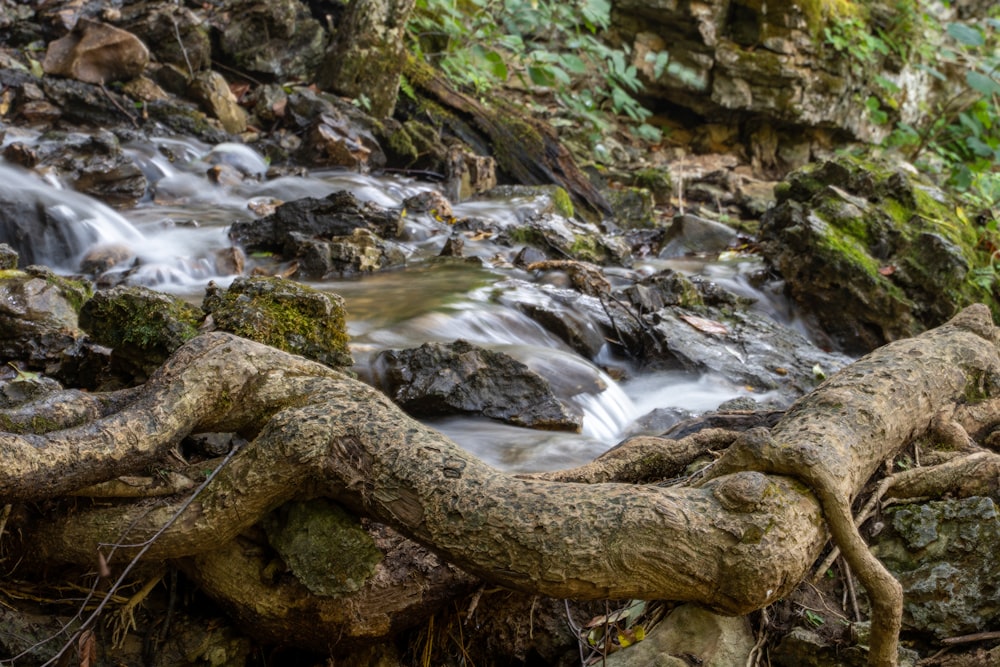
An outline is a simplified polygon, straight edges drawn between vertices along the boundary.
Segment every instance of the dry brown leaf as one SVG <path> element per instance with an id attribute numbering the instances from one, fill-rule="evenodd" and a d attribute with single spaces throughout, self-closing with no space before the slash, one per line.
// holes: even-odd
<path id="1" fill-rule="evenodd" d="M 722 323 L 693 315 L 680 315 L 680 318 L 695 328 L 702 332 L 712 334 L 727 335 L 729 332 L 728 328 Z"/>

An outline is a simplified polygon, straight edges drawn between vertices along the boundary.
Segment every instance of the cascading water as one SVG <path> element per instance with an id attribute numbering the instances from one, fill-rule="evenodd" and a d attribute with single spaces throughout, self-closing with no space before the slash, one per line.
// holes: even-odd
<path id="1" fill-rule="evenodd" d="M 349 280 L 333 280 L 312 285 L 344 296 L 347 306 L 352 347 L 360 377 L 375 382 L 368 360 L 381 349 L 412 347 L 428 341 L 451 341 L 459 338 L 508 353 L 549 379 L 557 396 L 584 414 L 582 434 L 551 433 L 507 426 L 484 419 L 448 418 L 430 422 L 469 450 L 500 467 L 521 471 L 557 468 L 586 462 L 617 442 L 650 409 L 667 407 L 702 412 L 746 391 L 720 378 L 702 378 L 681 372 L 641 375 L 621 384 L 496 294 L 497 290 L 514 290 L 500 281 L 513 276 L 530 290 L 532 277 L 513 268 L 492 268 L 489 262 L 435 266 L 421 260 L 435 254 L 451 230 L 434 221 L 408 215 L 405 248 L 409 256 L 407 268 Z M 401 207 L 404 199 L 434 186 L 403 178 L 379 178 L 348 172 L 322 172 L 264 180 L 265 160 L 245 146 L 227 145 L 213 148 L 181 139 L 127 148 L 150 182 L 149 196 L 133 209 L 119 213 L 56 182 L 49 182 L 0 162 L 0 235 L 30 262 L 43 263 L 62 273 L 78 274 L 83 256 L 99 246 L 125 246 L 129 253 L 114 270 L 128 276 L 125 281 L 179 294 L 198 303 L 209 280 L 225 285 L 235 277 L 220 270 L 215 256 L 231 245 L 226 232 L 232 223 L 254 216 L 249 206 L 261 201 L 286 201 L 306 197 L 323 197 L 338 190 L 349 190 L 359 199 L 387 207 Z M 455 206 L 456 216 L 487 218 L 501 229 L 518 221 L 532 201 L 470 201 Z M 215 164 L 229 164 L 245 177 L 234 184 L 214 183 L 205 174 Z M 45 221 L 43 238 L 25 238 L 16 221 L 32 213 Z M 489 259 L 499 250 L 488 240 L 467 244 L 466 255 Z M 624 364 L 602 351 L 602 365 Z"/>

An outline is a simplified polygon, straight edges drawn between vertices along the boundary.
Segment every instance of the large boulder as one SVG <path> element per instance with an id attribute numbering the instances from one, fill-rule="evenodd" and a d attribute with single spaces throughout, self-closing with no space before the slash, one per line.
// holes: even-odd
<path id="1" fill-rule="evenodd" d="M 324 55 L 327 39 L 326 30 L 311 14 L 308 5 L 298 0 L 277 0 L 264 2 L 259 0 L 228 0 L 225 4 L 229 20 L 222 28 L 219 42 L 222 53 L 241 69 L 263 75 L 267 78 L 282 81 L 297 79 L 310 80 Z"/>
<path id="2" fill-rule="evenodd" d="M 760 246 L 766 260 L 786 279 L 788 292 L 844 352 L 865 353 L 885 343 L 939 325 L 964 306 L 978 301 L 997 307 L 993 286 L 981 269 L 990 267 L 989 254 L 979 247 L 979 232 L 959 212 L 959 207 L 946 194 L 902 164 L 891 165 L 844 156 L 808 166 L 791 174 L 776 190 L 777 205 L 766 213 L 760 224 Z"/>
<path id="3" fill-rule="evenodd" d="M 555 397 L 548 382 L 524 364 L 501 352 L 483 349 L 461 339 L 449 344 L 428 343 L 412 349 L 382 351 L 373 361 L 378 385 L 397 403 L 414 416 L 432 416 L 452 414 L 477 414 L 520 426 L 550 430 L 581 431 L 582 415 L 573 413 Z"/>

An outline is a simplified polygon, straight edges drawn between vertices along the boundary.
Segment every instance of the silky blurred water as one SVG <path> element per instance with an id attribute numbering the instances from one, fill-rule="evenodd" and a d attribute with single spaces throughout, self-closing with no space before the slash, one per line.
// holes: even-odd
<path id="1" fill-rule="evenodd" d="M 619 382 L 498 296 L 505 278 L 533 279 L 506 264 L 488 261 L 500 250 L 487 239 L 466 239 L 466 255 L 485 261 L 438 263 L 432 259 L 453 230 L 429 217 L 408 214 L 403 244 L 408 266 L 358 278 L 309 283 L 345 298 L 356 371 L 363 380 L 374 381 L 370 360 L 382 349 L 414 347 L 428 341 L 449 342 L 459 338 L 512 355 L 549 380 L 557 396 L 584 414 L 582 434 L 554 433 L 508 426 L 488 419 L 456 417 L 428 421 L 468 450 L 495 465 L 513 471 L 547 470 L 584 463 L 617 443 L 627 433 L 635 430 L 635 421 L 655 409 L 674 408 L 699 414 L 747 391 L 722 379 L 678 372 L 641 374 L 605 349 L 600 356 L 601 365 L 628 379 Z M 149 195 L 131 210 L 116 211 L 57 182 L 0 162 L 0 198 L 32 202 L 80 226 L 79 249 L 59 262 L 49 254 L 44 240 L 37 240 L 40 261 L 65 274 L 75 274 L 84 251 L 103 243 L 122 243 L 132 250 L 139 266 L 129 265 L 128 281 L 180 295 L 199 304 L 209 280 L 226 286 L 235 276 L 217 274 L 214 253 L 230 246 L 227 230 L 233 222 L 255 218 L 254 205 L 327 195 L 341 189 L 386 208 L 400 208 L 404 199 L 436 186 L 401 177 L 376 177 L 337 170 L 265 180 L 266 160 L 243 145 L 212 147 L 188 140 L 177 139 L 127 147 L 150 181 Z M 752 288 L 745 276 L 753 269 L 742 262 L 711 262 L 676 259 L 636 266 L 636 276 L 666 267 L 706 275 L 739 293 L 752 293 L 762 308 L 781 318 L 781 302 Z M 515 199 L 470 201 L 455 205 L 455 216 L 481 218 L 500 228 L 514 224 L 542 204 L 521 196 Z M 207 169 L 221 162 L 246 174 L 243 181 L 232 185 L 216 184 L 206 177 Z"/>

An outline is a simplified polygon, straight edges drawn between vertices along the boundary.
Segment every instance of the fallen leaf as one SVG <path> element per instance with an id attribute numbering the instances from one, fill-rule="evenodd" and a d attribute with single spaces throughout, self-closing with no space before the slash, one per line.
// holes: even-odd
<path id="1" fill-rule="evenodd" d="M 727 335 L 729 332 L 728 328 L 722 323 L 692 315 L 680 315 L 680 318 L 695 328 L 705 333 Z"/>

